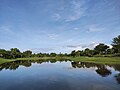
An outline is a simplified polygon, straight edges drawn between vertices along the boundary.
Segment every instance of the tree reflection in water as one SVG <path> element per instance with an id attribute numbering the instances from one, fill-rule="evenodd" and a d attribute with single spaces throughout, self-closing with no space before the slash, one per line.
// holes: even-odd
<path id="1" fill-rule="evenodd" d="M 101 77 L 106 77 L 112 74 L 111 70 L 110 70 L 106 67 L 108 66 L 112 68 L 114 68 L 114 70 L 116 70 L 120 72 L 120 65 L 118 64 L 105 65 L 103 64 L 90 63 L 86 62 L 77 62 L 69 60 L 59 60 L 59 61 L 55 59 L 51 60 L 19 60 L 11 62 L 4 63 L 0 65 L 0 71 L 2 71 L 4 69 L 15 70 L 19 68 L 19 66 L 21 66 L 30 67 L 32 64 L 33 63 L 41 64 L 45 62 L 53 63 L 66 61 L 67 63 L 67 61 L 71 62 L 71 66 L 74 68 L 94 68 L 94 69 L 98 75 L 103 76 Z M 115 76 L 116 81 L 120 84 L 120 73 L 116 75 Z"/>
<path id="2" fill-rule="evenodd" d="M 104 67 L 100 67 L 102 68 L 98 68 L 96 71 L 97 73 L 103 77 L 105 77 L 111 74 L 111 71 Z"/>
<path id="3" fill-rule="evenodd" d="M 98 68 L 94 71 L 98 72 L 96 73 L 103 77 L 105 77 L 111 74 L 112 74 L 111 71 L 106 68 L 106 65 L 93 63 L 83 62 L 72 62 L 71 65 L 72 63 L 72 67 L 77 68 L 89 68 L 93 67 L 93 68 L 97 67 Z"/>
<path id="4" fill-rule="evenodd" d="M 119 74 L 115 75 L 116 80 L 119 85 L 120 83 L 120 72 Z"/>
<path id="5" fill-rule="evenodd" d="M 20 66 L 30 67 L 32 64 L 33 63 L 41 64 L 41 63 L 45 62 L 56 63 L 58 60 L 54 59 L 50 60 L 19 60 L 11 62 L 4 63 L 0 65 L 0 71 L 4 69 L 14 70 L 18 69 L 19 65 Z M 68 60 L 59 60 L 59 61 L 59 62 L 66 61 L 70 61 Z"/>

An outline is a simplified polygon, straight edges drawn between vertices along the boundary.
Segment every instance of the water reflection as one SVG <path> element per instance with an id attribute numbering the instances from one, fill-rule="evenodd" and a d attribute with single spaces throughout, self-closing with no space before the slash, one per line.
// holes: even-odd
<path id="1" fill-rule="evenodd" d="M 111 74 L 111 71 L 104 67 L 100 67 L 102 68 L 98 68 L 96 71 L 100 76 L 105 77 Z"/>
<path id="2" fill-rule="evenodd" d="M 118 64 L 105 65 L 103 64 L 90 63 L 86 62 L 76 62 L 69 60 L 60 60 L 58 61 L 60 62 L 67 61 L 65 62 L 70 61 L 71 62 L 71 66 L 74 68 L 97 68 L 96 71 L 98 74 L 104 77 L 105 77 L 111 74 L 111 71 L 107 69 L 107 66 L 114 68 L 114 70 L 120 71 L 120 65 Z M 7 62 L 7 63 L 0 64 L 0 70 L 6 69 L 13 70 L 19 69 L 17 68 L 20 66 L 30 67 L 32 64 L 33 63 L 41 64 L 45 62 L 54 63 L 55 63 L 59 60 L 55 60 L 56 59 L 52 60 L 19 60 L 11 62 Z"/>
<path id="3" fill-rule="evenodd" d="M 111 71 L 107 69 L 107 65 L 99 64 L 94 63 L 82 62 L 72 62 L 71 65 L 72 63 L 72 67 L 77 68 L 89 68 L 93 67 L 94 68 L 98 68 L 94 71 L 98 72 L 96 73 L 103 77 L 105 77 L 111 74 L 112 72 Z"/>
<path id="4" fill-rule="evenodd" d="M 0 84 L 0 90 L 15 90 L 21 86 L 19 90 L 62 90 L 119 90 L 120 86 L 120 65 L 118 64 L 114 64 L 108 65 L 92 63 L 84 62 L 77 62 L 69 60 L 58 60 L 60 61 L 53 59 L 55 60 L 19 60 L 12 62 L 4 63 L 0 65 Z M 20 66 L 25 66 L 23 67 Z M 32 88 L 37 88 L 35 89 Z M 87 87 L 86 85 L 87 83 Z M 7 84 L 7 88 L 6 86 Z"/>
<path id="5" fill-rule="evenodd" d="M 116 75 L 115 76 L 116 80 L 118 83 L 119 85 L 120 83 L 120 73 Z"/>
<path id="6" fill-rule="evenodd" d="M 105 77 L 111 74 L 111 72 L 108 68 L 107 70 L 107 66 L 111 67 L 118 71 L 120 71 L 120 65 L 118 64 L 105 65 L 103 64 L 90 63 L 86 62 L 76 62 L 68 60 L 60 60 L 58 61 L 60 62 L 67 61 L 65 62 L 70 61 L 71 62 L 71 66 L 74 68 L 92 68 L 90 67 L 95 68 L 97 68 L 95 71 L 100 75 L 103 77 Z M 11 62 L 4 63 L 0 65 L 0 70 L 7 69 L 11 70 L 15 70 L 18 69 L 19 65 L 20 66 L 30 67 L 32 64 L 33 63 L 41 64 L 45 62 L 54 63 L 55 63 L 59 60 L 55 60 L 56 59 L 52 60 L 19 60 Z"/>
<path id="7" fill-rule="evenodd" d="M 19 60 L 11 62 L 7 62 L 7 63 L 0 64 L 0 71 L 4 69 L 15 70 L 19 68 L 19 66 L 21 66 L 30 67 L 32 64 L 33 63 L 41 64 L 45 62 L 56 63 L 58 60 L 54 59 L 50 60 Z M 66 61 L 66 62 L 71 60 L 60 60 L 58 61 L 61 62 Z"/>

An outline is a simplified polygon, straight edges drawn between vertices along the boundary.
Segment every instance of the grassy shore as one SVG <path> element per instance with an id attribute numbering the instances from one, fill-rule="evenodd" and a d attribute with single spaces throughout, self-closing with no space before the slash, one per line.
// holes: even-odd
<path id="1" fill-rule="evenodd" d="M 13 59 L 6 59 L 0 58 L 0 64 L 7 62 L 16 61 Z"/>
<path id="2" fill-rule="evenodd" d="M 120 64 L 120 57 L 74 57 L 76 58 L 70 57 L 70 59 L 74 61 L 87 62 L 97 63 L 106 64 Z"/>
<path id="3" fill-rule="evenodd" d="M 29 58 L 23 58 L 11 59 L 6 59 L 0 58 L 0 64 L 13 61 L 22 60 L 51 60 L 49 59 L 61 60 L 62 59 L 63 60 L 69 58 L 67 57 L 39 57 L 41 58 L 36 57 L 33 57 Z"/>
<path id="4" fill-rule="evenodd" d="M 35 57 L 33 58 L 24 58 L 10 59 L 4 59 L 0 58 L 0 64 L 7 62 L 9 62 L 19 60 L 38 60 L 42 59 L 40 60 L 53 59 L 59 60 L 64 59 L 68 59 L 74 61 L 88 62 L 98 63 L 105 64 L 120 64 L 120 57 L 74 57 L 76 58 L 70 57 L 43 57 L 39 58 Z"/>

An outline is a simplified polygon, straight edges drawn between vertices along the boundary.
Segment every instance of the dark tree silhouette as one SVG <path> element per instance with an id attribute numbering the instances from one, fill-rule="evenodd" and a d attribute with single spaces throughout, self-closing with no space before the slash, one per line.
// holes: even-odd
<path id="1" fill-rule="evenodd" d="M 24 52 L 23 51 L 23 56 L 26 57 L 31 57 L 32 53 L 32 51 L 28 50 Z"/>
<path id="2" fill-rule="evenodd" d="M 120 53 L 120 35 L 118 36 L 114 38 L 113 37 L 112 45 L 115 52 L 116 53 Z"/>
<path id="3" fill-rule="evenodd" d="M 94 49 L 97 54 L 106 54 L 107 53 L 107 49 L 110 47 L 102 43 L 101 43 L 94 48 Z"/>

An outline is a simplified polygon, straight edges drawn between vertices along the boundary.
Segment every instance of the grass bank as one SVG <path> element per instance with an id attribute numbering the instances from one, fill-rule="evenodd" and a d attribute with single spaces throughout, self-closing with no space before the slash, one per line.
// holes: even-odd
<path id="1" fill-rule="evenodd" d="M 33 58 L 24 58 L 10 59 L 4 59 L 0 58 L 0 64 L 7 62 L 9 62 L 19 60 L 38 60 L 42 59 L 40 60 L 54 59 L 59 60 L 64 59 L 68 59 L 74 61 L 88 62 L 96 63 L 107 64 L 120 64 L 120 57 L 74 57 L 76 58 L 70 57 L 43 57 L 39 58 L 35 57 Z"/>
<path id="2" fill-rule="evenodd" d="M 120 64 L 120 57 L 74 57 L 76 58 L 70 57 L 69 59 L 74 61 L 87 62 L 99 63 L 104 64 Z"/>
<path id="3" fill-rule="evenodd" d="M 0 58 L 0 64 L 13 61 L 22 60 L 48 60 L 52 59 L 59 60 L 67 59 L 69 57 L 39 57 L 41 58 L 36 57 L 33 57 L 29 58 L 23 58 L 11 59 L 6 59 Z"/>
<path id="4" fill-rule="evenodd" d="M 13 59 L 6 59 L 0 58 L 0 64 L 7 62 L 16 61 Z"/>

